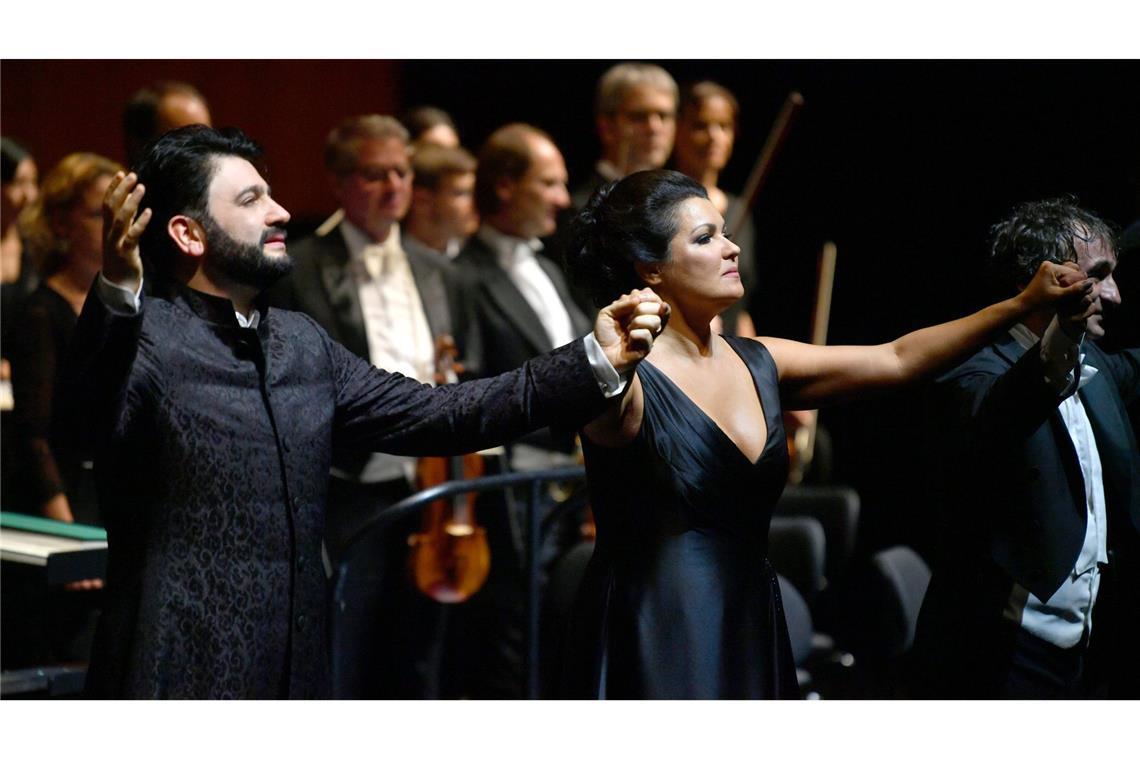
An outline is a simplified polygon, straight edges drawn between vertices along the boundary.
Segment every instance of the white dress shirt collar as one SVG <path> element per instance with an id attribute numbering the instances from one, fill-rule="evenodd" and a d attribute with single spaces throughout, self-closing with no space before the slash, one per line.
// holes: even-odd
<path id="1" fill-rule="evenodd" d="M 379 277 L 384 261 L 397 257 L 403 260 L 400 227 L 398 223 L 393 223 L 386 239 L 381 242 L 374 241 L 371 236 L 346 218 L 339 226 L 352 260 L 363 262 L 373 279 Z"/>

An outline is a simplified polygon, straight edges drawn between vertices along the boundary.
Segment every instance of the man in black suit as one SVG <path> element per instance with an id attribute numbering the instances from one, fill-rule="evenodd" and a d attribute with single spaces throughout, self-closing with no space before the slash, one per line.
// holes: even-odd
<path id="1" fill-rule="evenodd" d="M 531 125 L 511 124 L 494 131 L 479 152 L 474 201 L 483 222 L 455 261 L 476 291 L 476 322 L 483 349 L 484 374 L 494 374 L 506 368 L 517 367 L 528 358 L 565 343 L 587 330 L 589 323 L 572 298 L 560 267 L 543 254 L 540 239 L 554 233 L 558 213 L 569 206 L 566 168 L 561 154 L 549 135 Z"/>
<path id="2" fill-rule="evenodd" d="M 1127 412 L 1140 396 L 1140 353 L 1135 348 L 1107 355 L 1091 340 L 1104 335 L 1101 308 L 1121 303 L 1113 272 L 1117 261 L 1111 230 L 1096 216 L 1064 200 L 1025 203 L 995 229 L 991 260 L 1003 285 L 1022 288 L 1041 261 L 1074 262 L 1096 282 L 1083 315 L 1036 313 L 937 382 L 940 416 L 935 418 L 945 446 L 939 458 L 944 471 L 945 528 L 932 580 L 923 605 L 916 637 L 915 695 L 936 697 L 1025 698 L 1137 695 L 1139 679 L 1135 652 L 1140 608 L 1140 457 Z"/>
<path id="3" fill-rule="evenodd" d="M 331 450 L 337 446 L 420 455 L 452 455 L 492 445 L 537 425 L 580 425 L 604 410 L 618 372 L 629 372 L 650 348 L 663 307 L 646 294 L 621 300 L 600 313 L 593 334 L 503 377 L 433 388 L 371 366 L 334 341 L 308 316 L 267 306 L 262 291 L 291 268 L 284 227 L 290 214 L 273 199 L 258 167 L 261 150 L 239 131 L 190 126 L 167 133 L 143 156 L 136 175 L 116 175 L 104 201 L 104 265 L 79 318 L 62 372 L 56 431 L 95 456 L 96 479 L 108 534 L 107 595 L 86 683 L 90 695 L 120 698 L 312 698 L 330 695 L 326 579 L 319 566 Z M 163 281 L 153 294 L 143 295 L 141 249 L 148 261 L 147 277 Z"/>
<path id="4" fill-rule="evenodd" d="M 479 221 L 474 202 L 476 158 L 463 148 L 424 144 L 416 149 L 412 162 L 414 173 L 413 200 L 403 224 L 403 243 L 406 250 L 422 251 L 439 260 L 451 261 L 457 256 L 467 238 L 477 230 Z"/>
<path id="5" fill-rule="evenodd" d="M 479 150 L 474 199 L 482 222 L 454 262 L 473 299 L 475 332 L 482 347 L 482 373 L 493 374 L 518 366 L 530 358 L 574 339 L 589 325 L 571 294 L 561 269 L 543 253 L 540 238 L 553 234 L 559 212 L 568 207 L 567 174 L 562 155 L 548 134 L 533 126 L 514 123 L 496 130 Z M 480 507 L 480 520 L 487 529 L 493 557 L 488 586 L 466 616 L 477 635 L 469 637 L 472 653 L 468 659 L 476 671 L 465 691 L 472 696 L 522 697 L 522 616 L 524 515 L 514 504 Z M 542 429 L 511 444 L 508 463 L 514 470 L 536 470 L 576 463 L 572 437 Z M 544 572 L 563 550 L 580 539 L 574 514 L 556 523 L 543 542 L 540 563 Z M 554 655 L 553 646 L 544 646 L 544 655 Z"/>
<path id="6" fill-rule="evenodd" d="M 341 209 L 313 235 L 291 247 L 295 271 L 275 287 L 275 304 L 310 314 L 338 342 L 375 366 L 425 382 L 446 381 L 437 374 L 440 343 L 456 343 L 458 351 L 468 348 L 461 295 L 446 259 L 420 245 L 405 245 L 400 226 L 412 200 L 414 174 L 407 130 L 393 116 L 363 115 L 346 119 L 328 134 L 324 156 L 328 180 Z M 355 550 L 350 576 L 356 580 L 343 591 L 356 609 L 373 609 L 374 613 L 350 617 L 337 629 L 337 658 L 344 658 L 352 680 L 340 679 L 336 688 L 353 696 L 385 698 L 434 697 L 439 666 L 437 637 L 444 611 L 421 595 L 407 579 L 407 536 L 419 529 L 420 520 L 412 516 L 396 527 L 380 546 Z M 337 450 L 334 454 L 327 506 L 325 546 L 333 570 L 345 559 L 349 544 L 369 520 L 416 490 L 416 457 Z M 463 357 L 473 369 L 479 362 L 473 355 Z"/>
<path id="7" fill-rule="evenodd" d="M 324 155 L 329 182 L 342 210 L 312 236 L 291 246 L 295 272 L 273 288 L 274 304 L 308 313 L 338 342 L 373 365 L 429 383 L 435 379 L 437 342 L 447 339 L 456 340 L 461 350 L 466 348 L 464 306 L 445 260 L 418 249 L 409 249 L 402 244 L 400 221 L 407 213 L 412 197 L 413 174 L 406 129 L 392 116 L 364 115 L 347 119 L 329 133 Z M 326 545 L 334 565 L 357 529 L 385 507 L 413 493 L 415 460 L 405 457 L 336 452 L 330 489 Z"/>

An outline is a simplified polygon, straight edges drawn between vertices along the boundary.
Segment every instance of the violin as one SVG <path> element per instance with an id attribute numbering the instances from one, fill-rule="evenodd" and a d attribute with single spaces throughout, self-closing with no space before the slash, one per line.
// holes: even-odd
<path id="1" fill-rule="evenodd" d="M 409 536 L 409 569 L 417 589 L 439 603 L 459 603 L 467 600 L 482 587 L 490 570 L 490 552 L 485 531 L 475 520 L 475 493 L 436 500 L 426 507 L 420 532 Z M 417 464 L 417 481 L 420 489 L 426 489 L 447 481 L 477 478 L 484 473 L 484 461 L 478 453 L 451 457 L 422 457 Z M 457 382 L 457 374 L 462 368 L 456 361 L 457 349 L 452 336 L 442 335 L 436 341 L 436 384 Z"/>
<path id="2" fill-rule="evenodd" d="M 818 410 L 801 410 L 784 414 L 787 433 L 787 443 L 790 461 L 788 482 L 793 485 L 800 484 L 812 462 L 815 445 L 816 430 L 818 425 Z M 818 345 L 826 344 L 837 255 L 836 245 L 830 241 L 825 243 L 820 253 L 812 325 L 812 343 Z"/>

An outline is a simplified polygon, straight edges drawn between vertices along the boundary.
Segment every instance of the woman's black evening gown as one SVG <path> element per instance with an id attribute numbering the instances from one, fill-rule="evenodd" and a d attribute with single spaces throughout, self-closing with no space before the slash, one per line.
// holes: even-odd
<path id="1" fill-rule="evenodd" d="M 775 365 L 766 348 L 756 341 L 728 337 L 727 342 L 746 362 L 763 406 L 768 439 L 759 460 L 751 463 L 724 432 L 649 360 L 637 367 L 644 394 L 644 416 L 639 434 L 628 446 L 607 449 L 584 441 L 589 489 L 597 526 L 597 545 L 578 595 L 566 643 L 562 686 L 565 697 L 589 698 L 797 698 L 799 693 L 776 575 L 766 557 L 770 514 L 786 482 L 788 462 Z"/>

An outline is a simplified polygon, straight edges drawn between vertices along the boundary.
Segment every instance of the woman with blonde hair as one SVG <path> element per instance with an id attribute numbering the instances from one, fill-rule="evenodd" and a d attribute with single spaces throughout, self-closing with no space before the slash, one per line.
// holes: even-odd
<path id="1" fill-rule="evenodd" d="M 57 369 L 89 290 L 101 266 L 102 242 L 102 198 L 114 174 L 122 168 L 117 163 L 93 153 L 74 153 L 64 158 L 47 174 L 22 226 L 41 284 L 22 307 L 13 337 L 12 367 L 17 435 L 23 455 L 23 499 L 31 511 L 65 522 L 99 523 L 89 464 L 54 449 L 49 443 L 52 401 Z"/>

